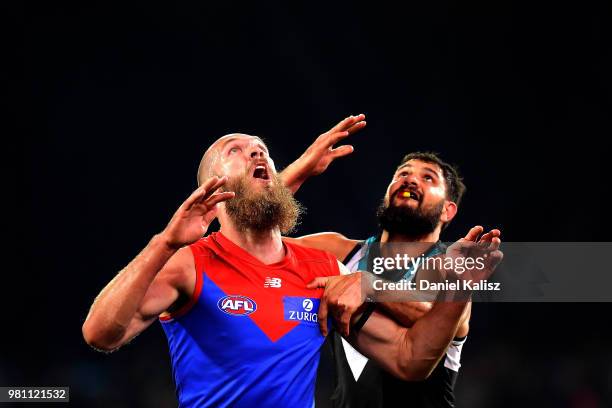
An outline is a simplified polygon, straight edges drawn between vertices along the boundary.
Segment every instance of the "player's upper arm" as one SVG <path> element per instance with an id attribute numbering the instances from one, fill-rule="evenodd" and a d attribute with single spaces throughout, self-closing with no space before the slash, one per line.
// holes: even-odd
<path id="1" fill-rule="evenodd" d="M 344 260 L 349 253 L 360 241 L 350 239 L 341 234 L 334 232 L 325 232 L 294 238 L 284 237 L 283 239 L 302 246 L 323 250 L 332 254 L 340 261 Z"/>
<path id="2" fill-rule="evenodd" d="M 439 360 L 420 360 L 413 355 L 412 342 L 410 335 L 410 329 L 399 325 L 396 321 L 375 308 L 363 326 L 357 333 L 353 332 L 348 340 L 360 352 L 367 357 L 377 362 L 384 370 L 405 381 L 420 381 L 427 378 Z"/>
<path id="3" fill-rule="evenodd" d="M 161 313 L 175 309 L 178 305 L 191 295 L 195 287 L 195 265 L 192 253 L 188 247 L 184 247 L 175 253 L 157 275 L 149 287 L 134 317 L 126 330 L 126 332 L 119 345 L 120 346 L 128 342 L 139 334 L 155 321 Z"/>

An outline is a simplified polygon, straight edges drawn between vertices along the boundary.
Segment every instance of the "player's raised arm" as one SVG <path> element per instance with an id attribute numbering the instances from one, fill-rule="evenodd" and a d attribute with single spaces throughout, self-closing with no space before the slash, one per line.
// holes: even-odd
<path id="1" fill-rule="evenodd" d="M 165 229 L 159 234 L 153 237 L 147 246 L 102 290 L 93 303 L 82 328 L 83 335 L 87 343 L 98 350 L 111 351 L 126 343 L 150 325 L 158 315 L 169 308 L 178 300 L 181 288 L 185 283 L 185 278 L 195 266 L 189 250 L 182 247 L 196 241 L 203 236 L 215 215 L 216 204 L 233 197 L 234 192 L 215 192 L 226 182 L 226 178 L 213 177 L 201 185 L 178 209 Z"/>
<path id="2" fill-rule="evenodd" d="M 280 176 L 284 184 L 294 193 L 297 191 L 305 180 L 312 176 L 318 175 L 325 171 L 332 161 L 339 157 L 345 156 L 353 152 L 353 147 L 350 145 L 345 145 L 334 148 L 335 145 L 349 136 L 364 128 L 366 125 L 364 113 L 356 116 L 350 116 L 342 120 L 328 131 L 320 135 L 306 150 L 300 157 L 281 172 Z"/>

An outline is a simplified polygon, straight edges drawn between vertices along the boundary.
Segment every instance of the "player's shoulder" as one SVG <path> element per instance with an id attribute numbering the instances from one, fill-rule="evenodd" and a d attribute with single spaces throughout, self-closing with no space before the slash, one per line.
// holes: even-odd
<path id="1" fill-rule="evenodd" d="M 301 275 L 312 276 L 308 279 L 313 279 L 318 276 L 333 276 L 339 274 L 339 269 L 338 262 L 333 254 L 322 249 L 303 246 L 298 243 L 290 242 L 283 240 L 292 260 L 294 266 L 298 267 Z"/>
<path id="2" fill-rule="evenodd" d="M 186 248 L 188 248 L 194 256 L 207 257 L 211 257 L 221 249 L 220 245 L 216 237 L 218 233 L 214 232 L 204 237 L 203 237 L 187 246 Z"/>
<path id="3" fill-rule="evenodd" d="M 335 259 L 334 256 L 324 249 L 321 248 L 304 245 L 300 241 L 296 240 L 283 238 L 283 242 L 288 249 L 290 249 L 292 254 L 295 259 L 299 261 L 318 260 L 324 260 Z"/>

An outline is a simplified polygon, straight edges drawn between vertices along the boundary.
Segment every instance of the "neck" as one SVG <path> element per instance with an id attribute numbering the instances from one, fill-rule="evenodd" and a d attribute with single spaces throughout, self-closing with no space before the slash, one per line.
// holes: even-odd
<path id="1" fill-rule="evenodd" d="M 432 245 L 439 240 L 440 231 L 440 227 L 437 227 L 433 232 L 420 237 L 416 237 L 398 233 L 391 233 L 385 230 L 383 230 L 381 237 L 381 243 L 390 243 L 394 242 L 413 243 L 410 245 L 403 245 L 399 251 L 411 256 L 418 256 L 418 255 L 426 252 Z M 392 251 L 398 251 L 400 248 L 393 248 Z"/>
<path id="2" fill-rule="evenodd" d="M 229 220 L 222 224 L 220 231 L 227 238 L 235 244 L 239 246 L 264 264 L 270 264 L 279 262 L 285 257 L 285 249 L 282 242 L 280 231 L 278 227 L 264 231 L 256 231 L 248 230 L 239 232 Z"/>
<path id="3" fill-rule="evenodd" d="M 418 237 L 410 236 L 405 234 L 397 233 L 391 233 L 385 230 L 383 230 L 381 238 L 381 242 L 413 242 L 434 243 L 439 240 L 440 233 L 440 229 L 438 226 L 434 231 L 428 234 Z"/>

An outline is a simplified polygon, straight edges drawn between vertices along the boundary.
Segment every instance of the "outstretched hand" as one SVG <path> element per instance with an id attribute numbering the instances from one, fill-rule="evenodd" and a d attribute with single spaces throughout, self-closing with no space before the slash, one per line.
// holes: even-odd
<path id="1" fill-rule="evenodd" d="M 503 253 L 499 248 L 501 244 L 500 236 L 501 232 L 497 229 L 493 229 L 485 234 L 481 235 L 484 229 L 480 226 L 475 226 L 467 233 L 465 237 L 460 239 L 449 247 L 446 252 L 446 255 L 456 259 L 461 258 L 465 258 L 480 259 L 480 264 L 476 263 L 468 267 L 464 265 L 461 272 L 455 271 L 448 271 L 456 277 L 463 280 L 481 280 L 489 278 L 503 258 Z"/>
<path id="2" fill-rule="evenodd" d="M 353 152 L 354 149 L 352 145 L 344 145 L 333 148 L 335 145 L 346 138 L 362 129 L 366 126 L 365 117 L 364 113 L 356 116 L 349 116 L 341 121 L 325 133 L 321 134 L 299 159 L 310 166 L 310 176 L 318 175 L 325 171 L 332 161 L 337 158 L 345 156 Z"/>
<path id="3" fill-rule="evenodd" d="M 209 179 L 194 191 L 183 203 L 175 213 L 169 223 L 161 234 L 164 238 L 166 245 L 170 248 L 175 250 L 198 240 L 205 234 L 210 224 L 216 216 L 216 207 L 219 202 L 225 201 L 234 197 L 234 192 L 217 192 L 217 189 L 224 185 L 227 181 L 227 177 L 220 178 L 215 176 Z"/>
<path id="4" fill-rule="evenodd" d="M 282 171 L 281 176 L 282 181 L 292 192 L 296 192 L 304 181 L 308 178 L 323 173 L 333 161 L 337 158 L 345 156 L 353 152 L 353 146 L 349 145 L 334 146 L 346 138 L 362 129 L 366 126 L 365 117 L 364 113 L 356 116 L 349 116 L 341 121 L 329 130 L 318 137 L 297 160 Z"/>

